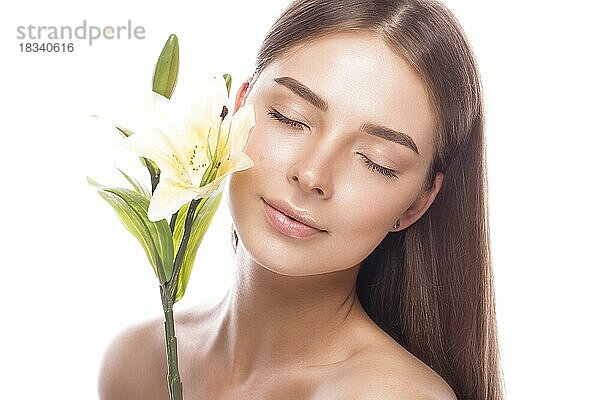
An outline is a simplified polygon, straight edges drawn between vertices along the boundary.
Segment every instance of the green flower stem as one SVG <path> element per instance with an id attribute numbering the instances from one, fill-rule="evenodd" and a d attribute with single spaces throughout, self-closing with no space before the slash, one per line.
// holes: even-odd
<path id="1" fill-rule="evenodd" d="M 167 378 L 170 396 L 170 400 L 183 400 L 183 394 L 181 381 L 178 367 L 177 344 L 177 339 L 175 333 L 175 327 L 173 313 L 173 305 L 177 288 L 179 273 L 184 257 L 186 248 L 191 234 L 191 229 L 196 209 L 201 199 L 191 201 L 186 217 L 183 235 L 174 263 L 172 276 L 170 280 L 164 284 L 160 286 L 161 297 L 165 319 L 164 324 L 168 371 Z M 173 225 L 172 231 L 175 229 Z"/>
<path id="2" fill-rule="evenodd" d="M 198 199 L 195 199 L 191 201 L 188 209 L 184 225 L 184 230 L 183 235 L 173 266 L 173 271 L 172 276 L 168 284 L 169 291 L 172 299 L 175 299 L 175 295 L 177 290 L 178 279 L 185 252 L 191 233 L 191 229 L 193 222 L 196 209 L 202 198 Z"/>
<path id="3" fill-rule="evenodd" d="M 182 386 L 178 368 L 177 345 L 177 339 L 175 335 L 175 330 L 173 312 L 173 302 L 168 290 L 166 289 L 166 285 L 161 285 L 160 288 L 165 318 L 164 324 L 165 330 L 165 336 L 167 352 L 167 358 L 168 370 L 167 379 L 170 396 L 170 400 L 183 400 Z"/>

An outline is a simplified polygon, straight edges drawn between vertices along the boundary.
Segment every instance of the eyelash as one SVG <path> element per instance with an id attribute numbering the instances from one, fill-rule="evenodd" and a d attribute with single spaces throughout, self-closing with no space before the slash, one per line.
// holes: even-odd
<path id="1" fill-rule="evenodd" d="M 379 165 L 371 161 L 371 160 L 361 153 L 356 153 L 359 154 L 364 159 L 364 163 L 370 168 L 375 171 L 376 171 L 385 176 L 391 178 L 397 178 L 396 171 L 393 170 Z"/>
<path id="2" fill-rule="evenodd" d="M 364 159 L 364 163 L 371 169 L 376 172 L 380 173 L 382 175 L 393 179 L 398 177 L 395 171 L 391 169 L 381 166 L 373 162 L 367 157 L 361 153 L 357 153 Z M 279 112 L 275 109 L 271 107 L 267 112 L 270 117 L 284 124 L 289 125 L 295 128 L 308 127 L 304 124 L 297 121 L 292 120 L 286 117 Z"/>
<path id="3" fill-rule="evenodd" d="M 296 128 L 301 128 L 306 125 L 301 123 L 297 121 L 292 120 L 286 117 L 273 108 L 270 108 L 267 114 L 271 116 L 272 118 L 277 120 L 285 124 L 290 125 Z"/>

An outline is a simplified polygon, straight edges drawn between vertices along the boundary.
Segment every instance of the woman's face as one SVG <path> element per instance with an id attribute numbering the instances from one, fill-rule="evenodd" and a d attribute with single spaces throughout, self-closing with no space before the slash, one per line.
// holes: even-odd
<path id="1" fill-rule="evenodd" d="M 432 155 L 434 119 L 423 82 L 405 61 L 388 49 L 382 41 L 362 32 L 330 35 L 297 47 L 286 57 L 269 64 L 260 75 L 247 95 L 244 103 L 254 105 L 256 123 L 249 136 L 245 151 L 255 162 L 252 168 L 232 174 L 226 189 L 230 209 L 239 240 L 253 260 L 269 270 L 286 275 L 308 275 L 338 271 L 356 266 L 371 253 L 389 232 L 406 228 L 421 216 L 433 201 L 441 183 L 441 176 L 436 181 L 436 187 L 429 193 L 420 193 Z M 272 225 L 268 216 L 274 213 L 264 200 L 271 203 L 284 202 L 309 214 L 322 231 L 305 238 L 283 233 Z M 378 125 L 386 129 L 362 128 L 363 124 Z M 398 218 L 402 223 L 397 230 L 392 227 Z"/>

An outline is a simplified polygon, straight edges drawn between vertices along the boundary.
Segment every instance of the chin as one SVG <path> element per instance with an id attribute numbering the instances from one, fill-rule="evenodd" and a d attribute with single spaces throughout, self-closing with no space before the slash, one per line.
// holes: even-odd
<path id="1" fill-rule="evenodd" d="M 297 240 L 283 236 L 277 232 L 273 232 L 271 227 L 265 220 L 265 224 L 257 224 L 250 226 L 240 226 L 238 233 L 238 254 L 248 259 L 238 262 L 248 262 L 250 268 L 259 267 L 280 275 L 294 277 L 317 275 L 330 273 L 348 269 L 353 260 L 341 257 L 339 251 L 335 251 L 336 245 L 331 242 L 309 243 L 305 241 Z"/>

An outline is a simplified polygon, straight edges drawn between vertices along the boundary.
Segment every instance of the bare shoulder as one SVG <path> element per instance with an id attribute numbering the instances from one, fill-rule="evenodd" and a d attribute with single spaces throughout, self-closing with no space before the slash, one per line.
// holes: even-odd
<path id="1" fill-rule="evenodd" d="M 457 400 L 456 395 L 446 381 L 427 365 L 413 355 L 388 336 L 388 340 L 379 340 L 366 347 L 354 356 L 343 369 L 344 370 L 336 384 L 336 393 L 342 388 L 344 399 L 366 400 L 370 399 L 385 400 Z"/>
<path id="2" fill-rule="evenodd" d="M 141 399 L 164 399 L 169 397 L 168 392 L 164 383 L 166 374 L 166 356 L 164 352 L 164 348 L 162 332 L 162 319 L 156 318 L 127 327 L 115 335 L 106 349 L 99 369 L 98 380 L 98 392 L 100 400 Z"/>
<path id="3" fill-rule="evenodd" d="M 100 400 L 142 400 L 169 399 L 166 377 L 167 373 L 164 328 L 164 315 L 155 318 L 133 324 L 119 332 L 115 335 L 105 350 L 98 374 L 98 391 Z M 211 308 L 204 305 L 175 311 L 174 316 L 178 340 L 180 373 L 184 374 L 189 367 L 189 359 L 186 355 L 187 350 L 186 345 L 191 334 L 197 335 L 200 331 L 196 328 L 202 325 L 211 313 Z"/>

